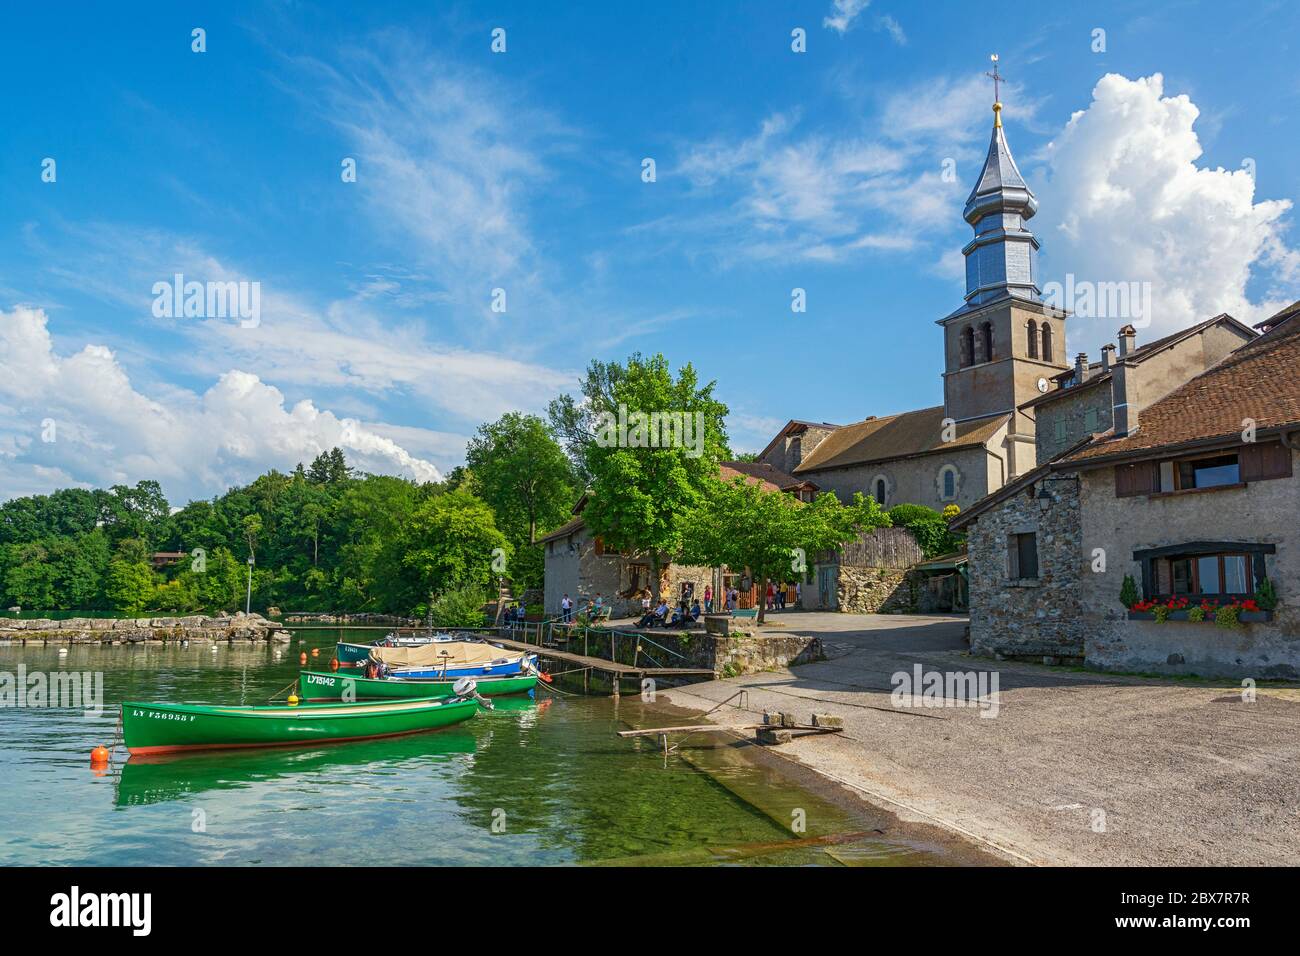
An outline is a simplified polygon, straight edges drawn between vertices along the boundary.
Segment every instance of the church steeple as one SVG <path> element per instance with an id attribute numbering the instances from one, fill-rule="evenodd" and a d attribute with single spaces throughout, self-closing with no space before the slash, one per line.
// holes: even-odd
<path id="1" fill-rule="evenodd" d="M 997 58 L 994 54 L 994 70 L 989 75 L 994 79 L 995 101 L 993 105 L 994 121 L 988 152 L 979 177 L 964 207 L 963 217 L 974 228 L 975 236 L 962 250 L 966 260 L 966 310 L 1007 296 L 1032 301 L 1041 301 L 1036 256 L 1040 244 L 1024 224 L 1037 212 L 1037 200 L 1018 170 L 1006 140 L 1001 120 L 1002 103 L 998 100 L 1001 77 L 997 70 Z"/>

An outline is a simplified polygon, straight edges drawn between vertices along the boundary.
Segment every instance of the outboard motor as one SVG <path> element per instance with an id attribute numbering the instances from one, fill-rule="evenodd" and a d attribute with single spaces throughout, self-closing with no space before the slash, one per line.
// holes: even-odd
<path id="1" fill-rule="evenodd" d="M 460 677 L 453 685 L 453 692 L 456 697 L 464 699 L 473 698 L 485 709 L 491 710 L 495 708 L 490 700 L 478 694 L 476 681 L 469 677 Z"/>

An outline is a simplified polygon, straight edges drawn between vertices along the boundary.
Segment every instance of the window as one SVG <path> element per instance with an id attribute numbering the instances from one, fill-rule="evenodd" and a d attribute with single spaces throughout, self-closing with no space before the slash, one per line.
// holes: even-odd
<path id="1" fill-rule="evenodd" d="M 956 496 L 955 481 L 955 473 L 951 470 L 945 470 L 943 477 L 943 498 L 950 499 Z"/>
<path id="2" fill-rule="evenodd" d="M 1067 433 L 1066 423 L 1065 423 L 1064 419 L 1058 419 L 1055 423 L 1054 432 L 1056 441 L 1061 442 L 1065 441 Z"/>
<path id="3" fill-rule="evenodd" d="M 991 362 L 993 359 L 993 332 L 991 323 L 985 321 L 981 327 L 981 333 L 980 337 L 982 356 L 982 362 Z"/>
<path id="4" fill-rule="evenodd" d="M 1098 429 L 1098 413 L 1096 409 L 1090 409 L 1086 411 L 1084 419 L 1085 430 L 1090 433 L 1095 433 Z"/>
<path id="5" fill-rule="evenodd" d="M 1054 361 L 1053 351 L 1052 332 L 1050 325 L 1045 321 L 1042 326 L 1042 360 L 1049 362 Z"/>
<path id="6" fill-rule="evenodd" d="M 1175 490 L 1182 490 L 1238 484 L 1241 480 L 1238 456 L 1234 453 L 1207 458 L 1178 461 L 1174 470 Z"/>
<path id="7" fill-rule="evenodd" d="M 960 363 L 961 367 L 966 367 L 974 363 L 974 332 L 972 327 L 968 326 L 961 331 L 959 348 L 960 352 Z"/>
<path id="8" fill-rule="evenodd" d="M 1009 536 L 1010 575 L 1013 580 L 1037 579 L 1039 575 L 1037 549 L 1035 532 L 1013 534 Z"/>
<path id="9" fill-rule="evenodd" d="M 887 484 L 884 478 L 877 478 L 875 482 L 873 494 L 878 504 L 882 506 L 886 505 L 887 489 Z"/>
<path id="10" fill-rule="evenodd" d="M 1149 598 L 1162 599 L 1172 596 L 1186 597 L 1196 601 L 1203 597 L 1218 600 L 1252 595 L 1260 581 L 1267 575 L 1266 556 L 1277 552 L 1274 544 L 1245 542 L 1197 541 L 1135 551 L 1132 557 L 1141 565 L 1143 594 Z"/>
<path id="11" fill-rule="evenodd" d="M 1169 559 L 1170 580 L 1172 593 L 1179 596 L 1204 595 L 1249 595 L 1253 590 L 1250 578 L 1250 558 L 1245 554 L 1210 554 L 1184 557 L 1173 557 Z"/>
<path id="12" fill-rule="evenodd" d="M 1039 336 L 1037 323 L 1031 319 L 1027 325 L 1027 354 L 1029 358 L 1038 358 L 1039 350 Z"/>

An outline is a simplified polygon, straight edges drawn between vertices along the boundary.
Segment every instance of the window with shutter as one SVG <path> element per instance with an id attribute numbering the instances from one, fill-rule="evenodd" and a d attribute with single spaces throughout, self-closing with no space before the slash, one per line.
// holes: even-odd
<path id="1" fill-rule="evenodd" d="M 1240 479 L 1245 482 L 1291 477 L 1292 472 L 1290 451 L 1277 442 L 1243 444 L 1240 453 Z"/>
<path id="2" fill-rule="evenodd" d="M 1124 497 L 1151 494 L 1159 490 L 1159 468 L 1157 462 L 1140 462 L 1132 464 L 1115 466 L 1115 492 L 1117 497 Z"/>

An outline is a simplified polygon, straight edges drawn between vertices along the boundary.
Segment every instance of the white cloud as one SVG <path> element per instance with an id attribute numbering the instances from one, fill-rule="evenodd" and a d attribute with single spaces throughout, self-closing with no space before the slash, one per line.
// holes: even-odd
<path id="1" fill-rule="evenodd" d="M 1186 95 L 1165 96 L 1161 74 L 1133 80 L 1111 73 L 1096 83 L 1089 108 L 1076 112 L 1045 152 L 1050 169 L 1049 181 L 1037 188 L 1047 229 L 1035 222 L 1053 267 L 1043 278 L 1064 282 L 1064 272 L 1073 273 L 1077 282 L 1152 282 L 1153 320 L 1148 335 L 1159 336 L 1225 311 L 1244 321 L 1258 320 L 1295 294 L 1253 303 L 1246 294 L 1252 270 L 1272 270 L 1272 278 L 1292 281 L 1297 273 L 1297 253 L 1284 245 L 1284 217 L 1292 204 L 1285 200 L 1255 200 L 1255 183 L 1248 171 L 1198 166 L 1202 150 L 1194 125 L 1200 112 Z M 1122 321 L 1107 319 L 1072 319 L 1072 337 L 1089 350 L 1112 338 Z"/>
<path id="2" fill-rule="evenodd" d="M 101 485 L 157 478 L 172 497 L 182 499 L 218 493 L 271 467 L 288 468 L 334 446 L 342 448 L 353 465 L 364 470 L 408 476 L 425 482 L 439 479 L 437 468 L 374 428 L 350 418 L 340 418 L 305 399 L 287 407 L 282 393 L 247 371 L 229 370 L 202 394 L 171 388 L 163 402 L 137 391 L 110 349 L 91 343 L 70 356 L 56 353 L 44 311 L 21 306 L 0 314 L 0 497 L 51 489 L 51 483 Z"/>
<path id="3" fill-rule="evenodd" d="M 875 29 L 887 33 L 895 44 L 899 46 L 906 46 L 908 41 L 905 31 L 895 18 L 889 15 L 881 15 L 875 19 Z"/>
<path id="4" fill-rule="evenodd" d="M 849 29 L 857 18 L 870 4 L 870 0 L 833 0 L 831 14 L 825 17 L 823 21 L 823 26 L 834 30 L 842 35 Z"/>

